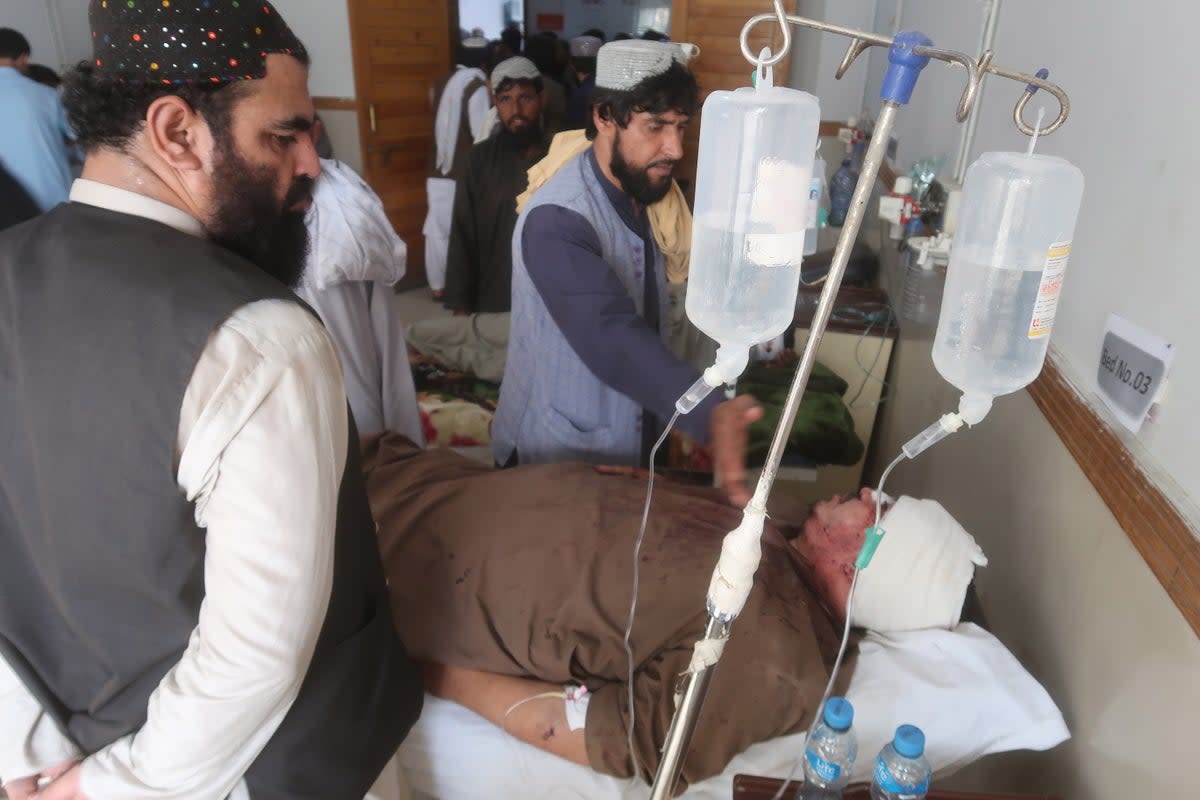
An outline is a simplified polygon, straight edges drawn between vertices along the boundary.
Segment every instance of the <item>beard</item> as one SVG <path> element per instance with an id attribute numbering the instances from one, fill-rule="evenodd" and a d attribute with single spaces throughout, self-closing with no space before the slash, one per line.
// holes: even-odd
<path id="1" fill-rule="evenodd" d="M 650 168 L 661 166 L 673 166 L 676 162 L 672 160 L 662 160 L 651 163 L 641 168 L 633 168 L 625 159 L 622 152 L 620 131 L 618 129 L 613 145 L 610 168 L 625 193 L 642 205 L 651 205 L 662 199 L 670 191 L 672 180 L 670 175 L 660 179 L 652 178 L 649 173 Z"/>
<path id="2" fill-rule="evenodd" d="M 533 119 L 518 116 L 511 119 L 510 122 L 520 119 L 528 123 L 516 131 L 512 131 L 507 124 L 503 125 L 500 132 L 501 136 L 508 139 L 512 146 L 518 150 L 524 150 L 541 142 L 543 135 L 540 119 Z"/>
<path id="3" fill-rule="evenodd" d="M 291 210 L 296 204 L 312 195 L 314 180 L 306 176 L 298 177 L 290 188 L 281 206 L 275 197 L 274 176 L 270 168 L 255 165 L 240 156 L 228 138 L 218 143 L 212 181 L 217 192 L 216 207 L 206 227 L 210 238 L 219 245 L 245 258 L 290 288 L 296 288 L 305 269 L 309 246 L 308 230 L 305 221 L 306 211 Z"/>

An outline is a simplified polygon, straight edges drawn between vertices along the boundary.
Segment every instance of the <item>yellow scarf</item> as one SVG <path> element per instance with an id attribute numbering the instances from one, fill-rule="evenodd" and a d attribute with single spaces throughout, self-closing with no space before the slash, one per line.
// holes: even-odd
<path id="1" fill-rule="evenodd" d="M 663 199 L 647 208 L 648 214 L 656 242 L 663 254 L 668 282 L 675 284 L 683 283 L 688 277 L 692 228 L 692 217 L 684 196 L 677 183 L 672 181 L 670 191 Z M 552 142 L 547 156 L 528 170 L 528 189 L 517 198 L 517 212 L 521 212 L 533 193 L 569 161 L 592 146 L 582 129 L 557 133 Z"/>

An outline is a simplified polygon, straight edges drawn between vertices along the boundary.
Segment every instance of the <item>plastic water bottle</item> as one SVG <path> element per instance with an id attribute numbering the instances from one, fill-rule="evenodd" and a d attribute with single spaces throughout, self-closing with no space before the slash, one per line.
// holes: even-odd
<path id="1" fill-rule="evenodd" d="M 1083 173 L 1064 159 L 1046 155 L 992 151 L 983 155 L 968 169 L 932 356 L 939 374 L 963 392 L 959 412 L 970 425 L 980 421 L 990 407 L 992 398 L 1019 390 L 1035 380 L 1044 362 L 1084 186 Z"/>
<path id="2" fill-rule="evenodd" d="M 841 165 L 830 180 L 830 205 L 829 224 L 836 227 L 840 227 L 845 223 L 859 175 L 853 171 L 850 159 L 844 159 Z"/>
<path id="3" fill-rule="evenodd" d="M 922 800 L 928 792 L 932 771 L 929 763 L 924 754 L 925 738 L 921 729 L 911 725 L 902 725 L 897 728 L 892 742 L 884 746 L 876 759 L 870 791 L 871 800 Z"/>
<path id="4" fill-rule="evenodd" d="M 855 732 L 851 728 L 854 712 L 852 704 L 842 697 L 831 697 L 825 705 L 821 720 L 816 726 L 806 746 L 803 763 L 804 783 L 797 796 L 801 800 L 833 800 L 842 796 L 842 790 L 849 782 L 852 767 L 857 757 L 857 740 Z"/>
<path id="5" fill-rule="evenodd" d="M 936 261 L 929 251 L 930 241 L 929 237 L 916 237 L 908 239 L 908 246 L 904 259 L 906 265 L 900 311 L 901 317 L 920 323 L 935 323 L 941 300 L 944 272 L 938 268 Z"/>

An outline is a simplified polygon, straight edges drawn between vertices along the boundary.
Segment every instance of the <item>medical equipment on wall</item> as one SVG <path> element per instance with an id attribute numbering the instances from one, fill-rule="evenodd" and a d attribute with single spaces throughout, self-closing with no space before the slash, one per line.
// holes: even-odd
<path id="1" fill-rule="evenodd" d="M 810 187 L 820 119 L 818 99 L 805 92 L 774 85 L 770 68 L 759 68 L 755 86 L 710 93 L 703 106 L 697 166 L 696 195 L 686 306 L 686 313 L 693 324 L 719 344 L 715 362 L 676 404 L 680 413 L 688 413 L 716 386 L 734 383 L 746 367 L 751 347 L 783 334 L 794 318 L 808 216 L 808 194 L 797 187 Z"/>
<path id="2" fill-rule="evenodd" d="M 908 102 L 922 69 L 933 59 L 963 67 L 967 81 L 956 110 L 959 123 L 967 119 L 976 104 L 983 75 L 990 74 L 1018 81 L 1026 86 L 1012 116 L 1019 130 L 1029 136 L 1051 134 L 1066 121 L 1070 102 L 1062 89 L 1041 77 L 993 66 L 990 49 L 976 59 L 959 52 L 936 48 L 926 36 L 915 32 L 903 32 L 892 38 L 784 13 L 781 0 L 772 0 L 773 12 L 752 17 L 741 30 L 740 43 L 743 56 L 761 72 L 779 62 L 791 48 L 793 24 L 848 37 L 852 40 L 836 74 L 839 79 L 861 53 L 873 46 L 888 47 L 889 67 L 881 88 L 882 105 L 806 343 L 754 495 L 744 511 L 741 524 L 725 538 L 706 598 L 709 617 L 703 638 L 697 642 L 668 733 L 651 792 L 652 800 L 672 797 L 709 682 L 731 630 L 748 597 L 761 554 L 760 544 L 768 498 L 802 397 L 812 370 L 850 255 L 900 107 Z M 1022 118 L 1028 100 L 1037 89 L 1045 89 L 1059 101 L 1059 114 L 1048 126 L 1037 131 Z M 756 24 L 773 21 L 778 23 L 783 44 L 776 54 L 765 49 L 756 57 L 749 46 L 749 33 Z M 746 139 L 765 133 L 748 122 L 725 133 L 727 143 L 721 157 L 755 151 L 757 144 Z M 859 570 L 866 567 L 883 532 L 877 522 L 868 532 L 855 569 L 847 613 L 848 619 Z M 697 228 L 702 210 L 712 203 L 733 203 L 733 198 L 709 199 L 704 183 L 697 186 Z M 920 436 L 933 440 L 941 430 L 962 424 L 962 419 L 953 413 Z M 876 499 L 877 509 L 882 509 L 882 485 L 891 471 L 908 453 L 900 454 L 884 472 Z M 846 634 L 821 704 L 827 699 L 848 638 Z M 971 234 L 960 222 L 960 235 L 985 243 L 982 229 Z M 689 316 L 704 306 L 692 302 L 690 286 L 687 307 Z M 707 129 L 702 126 L 700 149 L 703 166 Z M 1013 221 L 1011 230 L 1022 235 L 1026 228 Z M 807 164 L 811 164 L 812 144 L 807 145 Z M 800 138 L 806 134 L 786 130 L 785 134 Z M 1064 182 L 1063 196 L 1070 196 L 1070 185 Z M 791 263 L 774 254 L 772 260 Z M 729 265 L 711 265 L 728 271 Z M 794 300 L 795 283 L 788 296 Z M 795 256 L 798 271 L 800 247 Z M 740 174 L 740 158 L 734 172 Z M 790 216 L 802 221 L 802 213 Z M 1053 255 L 1044 249 L 1043 259 Z"/>

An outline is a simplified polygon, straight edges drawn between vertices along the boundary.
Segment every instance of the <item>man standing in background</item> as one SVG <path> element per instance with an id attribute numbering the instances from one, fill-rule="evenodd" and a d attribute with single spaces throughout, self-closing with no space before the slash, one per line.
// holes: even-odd
<path id="1" fill-rule="evenodd" d="M 571 40 L 570 45 L 570 66 L 575 80 L 567 100 L 566 112 L 568 129 L 578 129 L 585 128 L 590 114 L 590 97 L 595 87 L 596 55 L 604 43 L 602 39 L 592 35 L 582 35 Z"/>
<path id="2" fill-rule="evenodd" d="M 490 106 L 486 76 L 482 68 L 486 63 L 489 43 L 484 38 L 468 37 L 460 43 L 456 68 L 431 88 L 431 105 L 434 115 L 434 148 L 427 175 L 427 192 L 428 210 L 422 233 L 425 238 L 425 266 L 427 280 L 435 298 L 441 298 L 445 287 L 448 249 L 456 181 L 464 170 L 467 157 Z"/>
<path id="3" fill-rule="evenodd" d="M 72 179 L 66 143 L 73 138 L 59 95 L 55 90 L 28 78 L 25 74 L 30 61 L 31 49 L 28 40 L 18 31 L 8 28 L 0 28 L 0 108 L 3 118 L 0 128 L 0 165 L 21 184 L 40 209 L 45 211 L 67 200 Z"/>
<path id="4" fill-rule="evenodd" d="M 545 156 L 552 133 L 543 127 L 543 80 L 533 62 L 518 55 L 499 64 L 492 72 L 491 83 L 501 129 L 492 137 L 474 146 L 457 183 L 444 302 L 446 307 L 460 314 L 507 313 L 511 307 L 512 233 L 517 219 L 516 198 L 527 187 L 526 171 Z"/>

